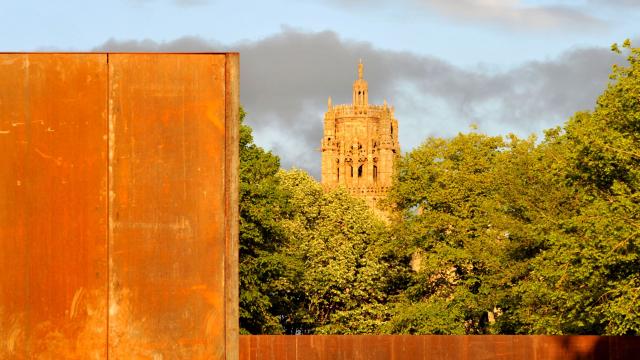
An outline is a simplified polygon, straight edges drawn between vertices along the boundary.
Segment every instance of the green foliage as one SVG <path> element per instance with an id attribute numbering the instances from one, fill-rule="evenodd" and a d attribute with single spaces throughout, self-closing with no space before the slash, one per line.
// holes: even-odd
<path id="1" fill-rule="evenodd" d="M 536 294 L 530 304 L 532 308 L 544 306 L 549 311 L 531 318 L 529 326 L 532 332 L 612 334 L 617 335 L 640 333 L 640 308 L 637 304 L 640 293 L 640 251 L 639 246 L 640 232 L 640 49 L 632 48 L 629 40 L 622 46 L 629 54 L 627 67 L 614 66 L 610 85 L 599 98 L 594 111 L 577 113 L 566 125 L 562 140 L 566 156 L 566 169 L 565 178 L 575 192 L 573 216 L 562 220 L 559 233 L 551 239 L 549 250 L 533 261 L 532 266 L 538 277 L 520 287 L 523 299 Z M 544 288 L 544 293 L 537 289 Z"/>
<path id="2" fill-rule="evenodd" d="M 242 331 L 246 333 L 280 333 L 284 331 L 280 321 L 280 316 L 289 313 L 288 306 L 297 299 L 292 294 L 294 286 L 288 279 L 295 277 L 289 257 L 279 251 L 286 239 L 286 234 L 280 221 L 288 212 L 288 194 L 282 190 L 276 175 L 280 166 L 278 157 L 253 144 L 252 129 L 241 123 L 240 134 L 240 238 L 240 323 Z M 241 121 L 245 119 L 245 112 L 241 109 Z"/>
<path id="3" fill-rule="evenodd" d="M 414 272 L 410 285 L 397 300 L 396 311 L 386 328 L 393 332 L 423 333 L 515 333 L 576 334 L 639 334 L 640 310 L 637 304 L 640 293 L 640 263 L 638 243 L 640 234 L 640 52 L 625 41 L 623 47 L 629 54 L 628 67 L 614 67 L 611 84 L 599 98 L 594 112 L 579 112 L 561 128 L 548 130 L 544 141 L 539 144 L 533 138 L 524 140 L 511 136 L 505 139 L 475 134 L 461 134 L 452 139 L 429 139 L 399 162 L 390 199 L 402 214 L 396 224 L 395 241 L 405 254 L 412 254 Z"/>
<path id="4" fill-rule="evenodd" d="M 412 266 L 415 273 L 411 284 L 399 299 L 399 304 L 390 326 L 395 331 L 415 333 L 481 333 L 486 331 L 484 316 L 497 305 L 500 290 L 506 280 L 502 273 L 510 236 L 501 208 L 496 208 L 503 178 L 498 164 L 512 155 L 502 138 L 471 133 L 459 135 L 451 140 L 429 139 L 421 146 L 404 157 L 398 165 L 394 187 L 389 196 L 403 214 L 402 220 L 397 224 L 396 241 L 412 255 Z M 458 319 L 453 325 L 443 318 Z"/>
<path id="5" fill-rule="evenodd" d="M 375 332 L 386 319 L 387 313 L 385 306 L 387 295 L 386 290 L 394 274 L 389 262 L 384 257 L 382 242 L 387 234 L 384 223 L 373 214 L 363 201 L 352 197 L 343 189 L 325 192 L 315 180 L 302 171 L 295 170 L 287 172 L 281 171 L 279 176 L 285 189 L 292 195 L 293 217 L 284 223 L 290 235 L 289 252 L 299 259 L 304 270 L 300 286 L 305 295 L 305 306 L 316 333 L 339 333 L 350 334 Z"/>

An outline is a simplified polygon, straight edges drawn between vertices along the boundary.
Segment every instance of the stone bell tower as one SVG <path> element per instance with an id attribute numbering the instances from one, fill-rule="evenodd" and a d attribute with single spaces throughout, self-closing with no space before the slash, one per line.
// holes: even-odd
<path id="1" fill-rule="evenodd" d="M 370 206 L 374 207 L 377 201 L 384 196 L 390 186 L 394 162 L 400 153 L 398 138 L 398 124 L 394 116 L 394 108 L 388 106 L 385 99 L 383 105 L 370 105 L 368 101 L 368 85 L 363 76 L 363 65 L 361 60 L 358 66 L 358 76 L 353 85 L 352 104 L 332 105 L 331 98 L 328 99 L 328 109 L 324 117 L 324 135 L 321 143 L 322 159 L 322 185 L 331 188 L 343 186 L 353 195 L 364 198 Z"/>

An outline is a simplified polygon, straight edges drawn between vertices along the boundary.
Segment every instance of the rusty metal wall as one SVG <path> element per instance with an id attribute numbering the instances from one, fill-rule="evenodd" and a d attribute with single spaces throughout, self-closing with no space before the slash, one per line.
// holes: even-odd
<path id="1" fill-rule="evenodd" d="M 111 262 L 109 298 L 109 340 L 110 354 L 116 358 L 139 357 L 154 358 L 169 354 L 182 358 L 204 358 L 208 354 L 215 358 L 222 358 L 224 349 L 224 215 L 224 191 L 225 141 L 225 90 L 224 86 L 225 56 L 124 54 L 110 55 L 109 66 L 110 99 L 109 136 L 111 173 L 109 210 L 110 218 L 109 250 Z"/>
<path id="2" fill-rule="evenodd" d="M 236 257 L 226 253 L 237 248 L 237 203 L 226 194 L 237 191 L 237 54 L 0 54 L 0 243 L 0 358 L 120 359 L 125 358 L 177 358 L 212 359 L 237 358 L 237 302 Z"/>
<path id="3" fill-rule="evenodd" d="M 271 335 L 240 335 L 240 360 L 247 360 L 326 360 L 360 360 L 393 359 L 402 360 L 422 359 L 439 360 L 481 360 L 485 359 L 522 360 L 576 360 L 599 359 L 638 359 L 640 352 L 640 337 L 568 336 L 537 336 L 507 335 L 485 336 L 395 335 Z"/>
<path id="4" fill-rule="evenodd" d="M 106 354 L 107 236 L 106 232 L 107 216 L 107 68 L 106 55 L 5 54 L 0 56 L 0 358 L 25 358 L 36 355 L 46 358 L 103 358 Z"/>

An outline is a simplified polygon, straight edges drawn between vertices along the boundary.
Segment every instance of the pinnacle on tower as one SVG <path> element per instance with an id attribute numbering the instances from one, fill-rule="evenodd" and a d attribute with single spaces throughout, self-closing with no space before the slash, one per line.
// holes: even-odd
<path id="1" fill-rule="evenodd" d="M 361 58 L 358 65 L 358 79 L 354 81 L 353 88 L 353 106 L 364 108 L 368 107 L 368 87 L 367 83 L 363 78 L 363 64 Z"/>

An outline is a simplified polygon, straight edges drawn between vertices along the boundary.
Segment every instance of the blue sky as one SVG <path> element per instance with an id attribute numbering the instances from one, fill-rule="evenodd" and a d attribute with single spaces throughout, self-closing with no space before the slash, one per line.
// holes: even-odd
<path id="1" fill-rule="evenodd" d="M 84 50 L 92 48 L 108 39 L 152 39 L 158 41 L 168 41 L 184 36 L 197 36 L 230 44 L 240 41 L 257 40 L 278 32 L 283 25 L 311 32 L 333 30 L 345 39 L 368 41 L 380 48 L 436 55 L 458 64 L 467 65 L 481 62 L 510 65 L 522 61 L 556 55 L 571 46 L 602 46 L 634 35 L 638 28 L 640 1 L 629 0 L 593 1 L 435 0 L 401 0 L 393 1 L 363 0 L 234 1 L 208 0 L 68 0 L 62 1 L 24 0 L 5 2 L 0 8 L 0 29 L 4 35 L 0 47 L 6 50 L 31 50 L 43 48 L 55 48 Z M 437 3 L 457 2 L 473 11 L 484 8 L 492 9 L 486 16 L 473 16 L 453 7 L 437 6 Z M 552 9 L 544 13 L 526 13 L 532 9 Z M 544 22 L 545 13 L 550 23 Z"/>
<path id="2" fill-rule="evenodd" d="M 640 0 L 328 0 L 268 1 L 170 0 L 52 1 L 29 0 L 15 1 L 1 0 L 0 9 L 0 50 L 8 51 L 113 49 L 122 50 L 241 50 L 242 76 L 241 97 L 255 131 L 257 142 L 281 155 L 284 167 L 299 166 L 317 175 L 319 168 L 319 154 L 315 151 L 320 141 L 321 121 L 327 96 L 332 96 L 336 103 L 347 102 L 358 58 L 363 58 L 372 100 L 380 102 L 386 97 L 396 108 L 403 150 L 411 150 L 427 136 L 449 136 L 468 129 L 470 123 L 478 123 L 481 130 L 494 134 L 516 133 L 523 136 L 561 123 L 575 111 L 589 108 L 606 84 L 610 64 L 623 60 L 607 51 L 611 43 L 640 38 Z"/>

